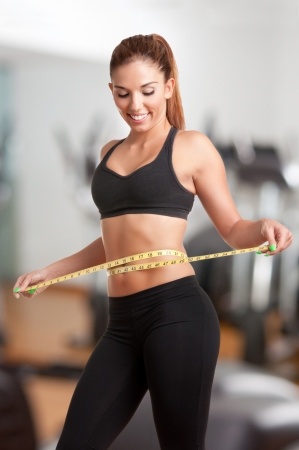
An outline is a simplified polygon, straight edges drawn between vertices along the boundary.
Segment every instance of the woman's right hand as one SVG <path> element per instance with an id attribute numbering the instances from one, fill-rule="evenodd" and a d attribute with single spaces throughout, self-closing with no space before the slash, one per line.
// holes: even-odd
<path id="1" fill-rule="evenodd" d="M 25 274 L 21 275 L 17 280 L 14 286 L 13 290 L 13 294 L 15 298 L 19 299 L 21 295 L 25 297 L 30 298 L 44 291 L 48 287 L 41 287 L 37 289 L 30 291 L 25 291 L 25 289 L 29 287 L 46 281 L 53 278 L 47 269 L 41 269 Z"/>
<path id="2" fill-rule="evenodd" d="M 44 291 L 47 287 L 41 287 L 31 292 L 24 290 L 37 284 L 41 284 L 45 282 L 61 276 L 64 274 L 69 274 L 82 269 L 105 262 L 105 252 L 101 236 L 90 244 L 81 250 L 67 257 L 54 262 L 42 269 L 33 271 L 29 273 L 20 276 L 17 280 L 13 289 L 14 296 L 19 299 L 20 295 L 30 298 Z"/>

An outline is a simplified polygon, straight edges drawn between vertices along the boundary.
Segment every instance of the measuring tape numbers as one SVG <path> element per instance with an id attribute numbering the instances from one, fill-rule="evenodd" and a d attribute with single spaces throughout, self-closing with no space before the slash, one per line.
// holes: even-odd
<path id="1" fill-rule="evenodd" d="M 138 271 L 154 269 L 177 264 L 189 263 L 230 256 L 238 255 L 253 252 L 262 253 L 270 249 L 266 246 L 261 247 L 254 247 L 204 255 L 188 257 L 185 253 L 179 251 L 166 249 L 147 252 L 136 254 L 108 262 L 88 268 L 71 273 L 26 287 L 25 291 L 32 293 L 39 288 L 46 287 L 65 281 L 77 278 L 104 270 L 107 270 L 107 275 L 110 276 Z M 142 261 L 161 256 L 168 256 L 177 257 L 177 259 L 173 258 L 171 259 L 142 263 Z"/>

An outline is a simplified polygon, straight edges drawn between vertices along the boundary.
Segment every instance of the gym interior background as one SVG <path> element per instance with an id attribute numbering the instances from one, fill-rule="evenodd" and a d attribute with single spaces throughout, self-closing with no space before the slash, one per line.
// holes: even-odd
<path id="1" fill-rule="evenodd" d="M 54 286 L 32 301 L 17 301 L 12 297 L 11 288 L 17 276 L 74 252 L 99 236 L 99 217 L 89 192 L 90 181 L 102 144 L 112 138 L 122 138 L 127 131 L 116 111 L 108 88 L 109 76 L 108 66 L 110 53 L 122 38 L 133 34 L 158 32 L 170 42 L 178 63 L 187 127 L 202 131 L 209 135 L 224 159 L 232 192 L 240 211 L 248 218 L 271 216 L 287 224 L 295 235 L 293 246 L 276 258 L 264 258 L 252 254 L 195 263 L 197 277 L 212 298 L 221 321 L 222 341 L 211 407 L 211 416 L 207 439 L 207 450 L 294 450 L 299 448 L 299 243 L 299 9 L 298 0 L 229 1 L 207 0 L 170 0 L 97 2 L 93 0 L 75 1 L 0 0 L 0 425 L 0 450 L 52 450 L 62 425 L 72 391 L 94 344 L 101 335 L 107 320 L 105 274 L 100 273 Z M 212 228 L 200 204 L 196 202 L 187 232 L 186 245 L 189 255 L 213 253 L 228 249 Z M 114 445 L 114 450 L 158 449 L 149 413 L 149 407 L 146 398 L 135 420 Z M 145 443 L 134 431 L 134 427 L 144 426 Z"/>

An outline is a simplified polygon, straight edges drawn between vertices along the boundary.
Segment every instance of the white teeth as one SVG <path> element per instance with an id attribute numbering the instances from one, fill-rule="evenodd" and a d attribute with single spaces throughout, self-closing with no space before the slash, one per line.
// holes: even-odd
<path id="1" fill-rule="evenodd" d="M 133 118 L 131 119 L 138 121 L 143 119 L 148 115 L 146 114 L 142 114 L 144 115 L 139 115 L 133 116 L 135 115 L 129 115 Z"/>

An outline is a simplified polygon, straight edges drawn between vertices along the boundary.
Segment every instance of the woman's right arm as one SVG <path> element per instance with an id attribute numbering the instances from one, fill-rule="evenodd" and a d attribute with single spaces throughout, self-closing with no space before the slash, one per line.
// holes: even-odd
<path id="1" fill-rule="evenodd" d="M 105 252 L 103 244 L 102 238 L 100 237 L 78 252 L 51 264 L 42 269 L 31 272 L 20 276 L 16 282 L 13 290 L 16 298 L 21 294 L 27 297 L 31 297 L 44 291 L 47 287 L 40 288 L 32 294 L 23 291 L 28 287 L 51 279 L 60 277 L 60 276 L 74 272 L 106 262 Z"/>

